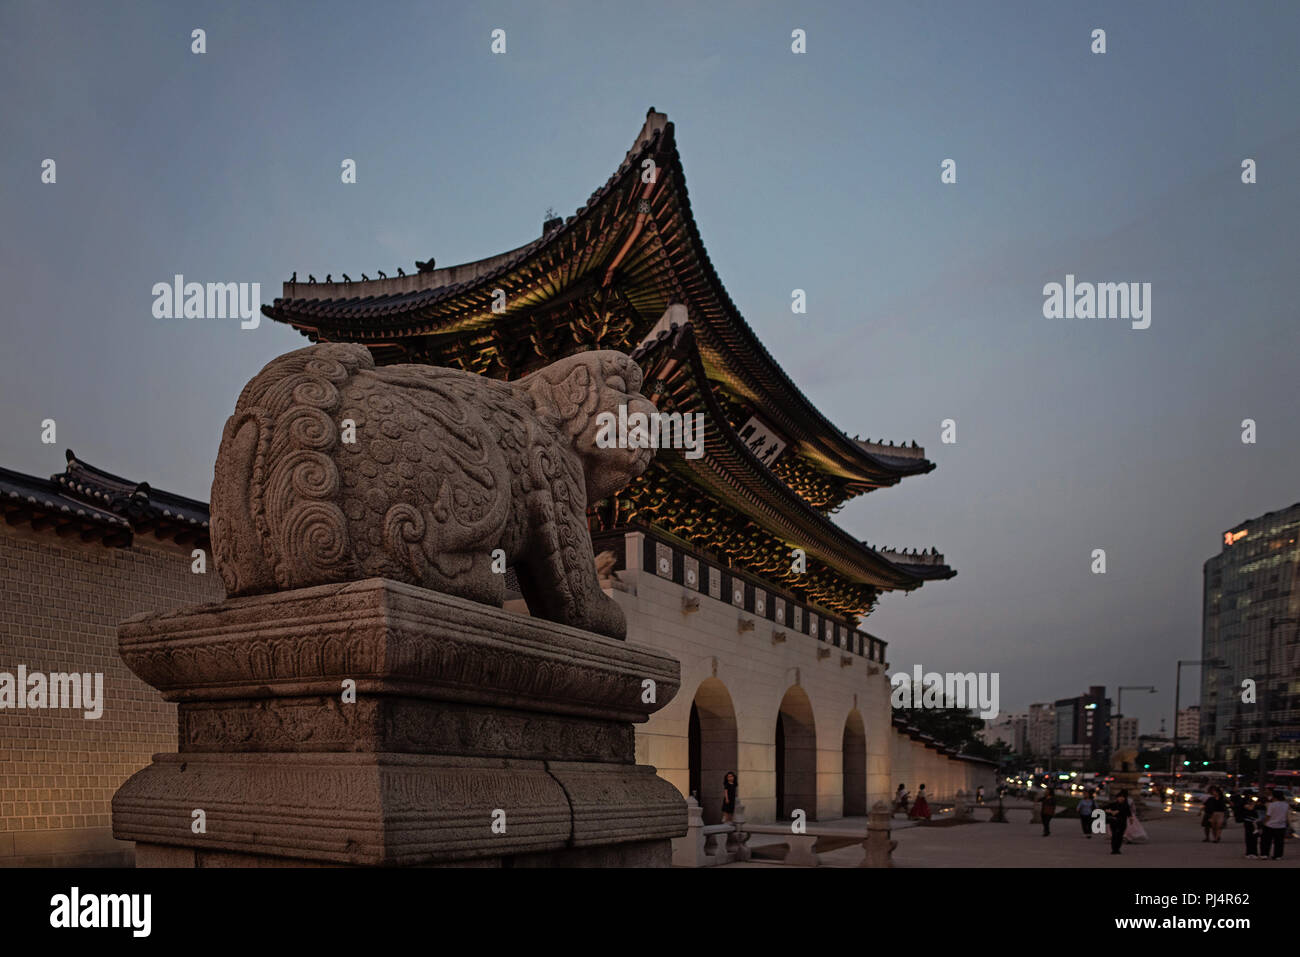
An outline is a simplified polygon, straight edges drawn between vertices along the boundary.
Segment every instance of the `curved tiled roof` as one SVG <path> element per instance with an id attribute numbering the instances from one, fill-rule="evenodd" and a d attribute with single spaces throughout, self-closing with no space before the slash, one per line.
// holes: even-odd
<path id="1" fill-rule="evenodd" d="M 691 380 L 674 387 L 674 411 L 703 411 L 713 427 L 706 430 L 702 457 L 692 460 L 675 452 L 659 452 L 668 459 L 669 467 L 689 476 L 691 483 L 735 504 L 736 509 L 770 532 L 794 544 L 850 580 L 867 583 L 883 589 L 913 589 L 927 580 L 952 578 L 956 575 L 937 552 L 916 553 L 880 552 L 852 537 L 796 494 L 769 469 L 734 431 L 714 396 L 690 324 L 671 324 L 633 350 L 632 357 L 642 365 L 647 381 L 663 380 L 665 365 L 672 364 L 676 378 Z"/>
<path id="2" fill-rule="evenodd" d="M 68 449 L 65 470 L 47 480 L 0 468 L 0 508 L 9 524 L 29 523 L 36 531 L 51 528 L 63 535 L 79 532 L 84 541 L 98 540 L 108 545 L 129 546 L 137 533 L 150 532 L 160 539 L 206 546 L 208 542 L 209 513 L 207 504 L 152 488 L 146 483 L 135 482 L 83 463 Z"/>
<path id="3" fill-rule="evenodd" d="M 694 218 L 672 123 L 651 109 L 635 143 L 613 175 L 572 216 L 537 239 L 499 256 L 409 276 L 343 284 L 285 283 L 284 296 L 261 308 L 267 317 L 293 325 L 314 341 L 357 341 L 400 359 L 406 345 L 469 338 L 507 327 L 515 338 L 528 333 L 527 312 L 561 300 L 578 289 L 586 296 L 616 285 L 640 318 L 625 344 L 630 349 L 672 302 L 685 303 L 692 317 L 707 375 L 750 406 L 787 439 L 790 448 L 824 472 L 842 480 L 849 496 L 934 469 L 919 447 L 863 442 L 838 430 L 809 401 L 760 342 L 731 299 L 713 267 Z M 491 311 L 493 289 L 507 289 L 511 309 L 502 315 Z M 654 182 L 644 183 L 642 170 L 648 161 L 656 164 Z"/>

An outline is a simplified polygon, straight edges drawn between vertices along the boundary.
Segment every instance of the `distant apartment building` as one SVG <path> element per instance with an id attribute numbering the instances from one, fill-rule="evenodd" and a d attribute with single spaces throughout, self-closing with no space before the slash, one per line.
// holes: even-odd
<path id="1" fill-rule="evenodd" d="M 1191 743 L 1199 741 L 1200 733 L 1200 705 L 1194 705 L 1178 710 L 1177 736 L 1180 742 Z"/>
<path id="2" fill-rule="evenodd" d="M 1293 621 L 1300 616 L 1300 508 L 1300 503 L 1254 518 L 1224 532 L 1219 553 L 1206 561 L 1203 568 L 1203 659 L 1217 659 L 1223 666 L 1202 668 L 1198 737 L 1202 747 L 1232 770 L 1249 771 L 1257 769 L 1264 736 L 1267 732 L 1270 769 L 1300 769 L 1300 626 Z M 1247 678 L 1255 681 L 1256 701 L 1243 701 L 1242 687 Z M 1264 718 L 1266 710 L 1270 720 L 1266 729 Z"/>
<path id="3" fill-rule="evenodd" d="M 1058 767 L 1071 766 L 1081 767 L 1089 760 L 1091 749 L 1088 744 L 1068 744 L 1057 746 L 1057 753 Z"/>
<path id="4" fill-rule="evenodd" d="M 1139 749 L 1139 736 L 1138 717 L 1123 717 L 1113 718 L 1112 725 L 1115 749 L 1128 748 Z"/>
<path id="5" fill-rule="evenodd" d="M 1067 747 L 1071 755 L 1079 754 L 1078 748 L 1084 748 L 1082 760 L 1096 762 L 1108 758 L 1112 750 L 1110 730 L 1110 701 L 1106 698 L 1104 686 L 1091 686 L 1086 694 L 1071 698 L 1057 700 L 1054 704 L 1056 723 L 1055 745 L 1063 756 Z"/>
<path id="6" fill-rule="evenodd" d="M 1172 748 L 1172 741 L 1166 734 L 1160 733 L 1139 734 L 1137 748 L 1142 751 L 1169 752 Z"/>
<path id="7" fill-rule="evenodd" d="M 1004 714 L 994 720 L 986 721 L 984 728 L 977 734 L 987 745 L 993 745 L 1000 740 L 1008 746 L 1012 754 L 1025 754 L 1027 745 L 1027 728 L 1028 716 L 1024 713 L 1018 714 Z"/>
<path id="8" fill-rule="evenodd" d="M 1030 705 L 1026 729 L 1028 752 L 1036 758 L 1045 758 L 1051 754 L 1056 739 L 1056 723 L 1055 710 L 1050 703 L 1036 703 Z"/>

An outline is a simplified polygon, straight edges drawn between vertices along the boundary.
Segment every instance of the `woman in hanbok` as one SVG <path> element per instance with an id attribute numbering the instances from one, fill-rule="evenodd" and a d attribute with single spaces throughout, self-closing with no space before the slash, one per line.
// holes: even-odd
<path id="1" fill-rule="evenodd" d="M 910 818 L 915 819 L 923 819 L 927 821 L 931 819 L 931 814 L 925 794 L 925 785 L 921 784 L 919 788 L 918 794 L 910 812 Z"/>

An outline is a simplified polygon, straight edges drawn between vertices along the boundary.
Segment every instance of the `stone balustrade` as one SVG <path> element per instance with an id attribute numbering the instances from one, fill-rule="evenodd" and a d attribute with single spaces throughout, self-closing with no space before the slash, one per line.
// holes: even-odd
<path id="1" fill-rule="evenodd" d="M 672 840 L 672 866 L 691 867 L 717 866 L 737 861 L 746 861 L 750 859 L 750 849 L 746 846 L 750 833 L 745 829 L 744 806 L 738 804 L 732 822 L 709 825 L 703 823 L 703 811 L 694 796 L 687 798 L 688 829 L 686 835 Z"/>
<path id="2" fill-rule="evenodd" d="M 752 834 L 779 835 L 788 849 L 780 863 L 790 866 L 816 867 L 822 862 L 816 846 L 820 840 L 849 838 L 860 842 L 865 853 L 859 867 L 892 867 L 891 856 L 898 843 L 891 838 L 890 807 L 885 801 L 879 801 L 872 807 L 866 828 L 847 828 L 807 825 L 798 834 L 787 824 L 745 824 L 743 805 L 738 805 L 734 822 L 705 826 L 698 802 L 693 797 L 687 799 L 688 829 L 686 836 L 673 840 L 673 866 L 705 867 L 750 860 L 753 853 L 747 842 Z"/>

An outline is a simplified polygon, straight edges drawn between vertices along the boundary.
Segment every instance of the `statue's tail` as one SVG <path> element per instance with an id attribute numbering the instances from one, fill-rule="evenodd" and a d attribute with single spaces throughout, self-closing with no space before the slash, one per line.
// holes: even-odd
<path id="1" fill-rule="evenodd" d="M 345 518 L 339 506 L 340 481 L 333 455 L 340 439 L 335 415 L 340 405 L 339 387 L 358 371 L 375 367 L 368 349 L 354 344 L 323 344 L 291 352 L 272 361 L 246 385 L 225 427 L 217 459 L 211 495 L 211 533 L 215 561 L 229 596 L 255 594 L 340 580 L 354 562 Z"/>

